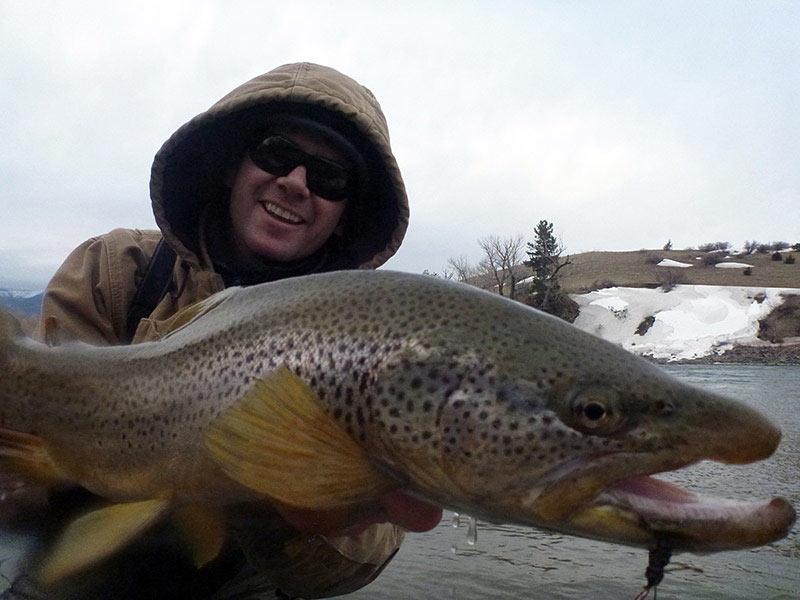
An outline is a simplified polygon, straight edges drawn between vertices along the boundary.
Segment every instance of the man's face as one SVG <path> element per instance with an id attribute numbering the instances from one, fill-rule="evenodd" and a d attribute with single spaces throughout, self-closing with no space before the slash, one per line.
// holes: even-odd
<path id="1" fill-rule="evenodd" d="M 319 196 L 307 189 L 306 166 L 300 165 L 284 176 L 273 175 L 261 169 L 246 155 L 228 181 L 231 186 L 230 212 L 237 258 L 244 264 L 251 264 L 265 260 L 285 262 L 306 258 L 322 247 L 336 230 L 347 204 L 347 200 L 332 201 Z M 295 143 L 306 153 L 349 167 L 350 163 L 342 151 L 316 134 L 300 129 L 293 128 L 289 130 L 275 130 L 274 133 Z"/>

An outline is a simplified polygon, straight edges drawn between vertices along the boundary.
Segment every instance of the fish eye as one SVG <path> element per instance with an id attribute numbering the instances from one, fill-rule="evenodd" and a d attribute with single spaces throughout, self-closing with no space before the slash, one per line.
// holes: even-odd
<path id="1" fill-rule="evenodd" d="M 597 435 L 610 435 L 625 426 L 625 420 L 620 412 L 620 400 L 618 394 L 614 390 L 604 386 L 596 386 L 592 385 L 579 390 L 574 393 L 566 406 L 568 412 L 564 414 L 565 422 L 576 430 Z"/>
<path id="2" fill-rule="evenodd" d="M 604 405 L 599 402 L 588 402 L 583 407 L 583 416 L 590 421 L 598 421 L 604 418 L 607 414 Z"/>

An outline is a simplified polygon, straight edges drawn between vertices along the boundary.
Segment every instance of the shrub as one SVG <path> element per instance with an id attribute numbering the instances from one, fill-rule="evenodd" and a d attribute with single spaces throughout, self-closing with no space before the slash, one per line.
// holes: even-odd
<path id="1" fill-rule="evenodd" d="M 628 314 L 628 309 L 626 306 L 625 308 L 619 309 L 610 308 L 610 310 L 616 319 L 623 321 L 627 320 Z"/>
<path id="2" fill-rule="evenodd" d="M 656 280 L 662 290 L 666 293 L 670 291 L 680 284 L 685 283 L 686 280 L 685 275 L 680 268 L 665 268 L 656 275 Z"/>
<path id="3" fill-rule="evenodd" d="M 744 254 L 749 255 L 754 253 L 758 248 L 759 244 L 756 240 L 751 241 L 745 241 L 744 246 Z"/>
<path id="4" fill-rule="evenodd" d="M 751 267 L 747 267 L 743 272 L 743 275 L 748 276 L 752 275 L 752 269 Z"/>
<path id="5" fill-rule="evenodd" d="M 571 323 L 576 319 L 579 313 L 580 309 L 579 305 L 567 294 L 559 290 L 551 296 L 549 306 L 545 312 L 547 312 Z M 538 309 L 543 310 L 541 306 L 538 305 L 537 300 L 534 295 L 529 295 L 520 299 L 521 302 Z"/>
<path id="6" fill-rule="evenodd" d="M 789 243 L 781 241 L 775 241 L 777 242 L 772 242 L 771 246 L 770 244 L 770 249 L 774 251 L 780 251 L 785 250 L 791 247 Z"/>
<path id="7" fill-rule="evenodd" d="M 591 285 L 586 291 L 588 292 L 606 288 L 617 287 L 617 285 L 614 281 L 610 280 L 595 280 Z"/>
<path id="8" fill-rule="evenodd" d="M 672 243 L 670 238 L 663 247 L 664 252 L 665 251 L 669 251 L 672 250 Z"/>
<path id="9" fill-rule="evenodd" d="M 783 255 L 782 257 L 781 253 L 776 251 L 772 255 L 772 261 L 782 261 L 783 259 Z"/>
<path id="10" fill-rule="evenodd" d="M 713 266 L 717 264 L 720 260 L 720 255 L 715 253 L 713 254 L 706 254 L 702 256 L 700 262 L 702 266 Z"/>
<path id="11" fill-rule="evenodd" d="M 701 252 L 708 252 L 719 251 L 728 252 L 731 246 L 729 242 L 714 242 L 700 245 L 698 248 Z"/>
<path id="12" fill-rule="evenodd" d="M 656 265 L 662 261 L 662 257 L 656 254 L 651 253 L 647 255 L 646 260 L 647 264 Z"/>
<path id="13" fill-rule="evenodd" d="M 771 250 L 771 245 L 769 244 L 763 243 L 757 245 L 756 249 L 758 253 L 766 254 L 770 252 Z"/>
<path id="14" fill-rule="evenodd" d="M 800 242 L 796 243 L 792 246 L 792 249 L 796 251 L 800 251 Z"/>
<path id="15" fill-rule="evenodd" d="M 795 259 L 793 255 L 788 253 L 784 259 L 784 263 L 787 264 L 793 264 L 795 263 Z"/>

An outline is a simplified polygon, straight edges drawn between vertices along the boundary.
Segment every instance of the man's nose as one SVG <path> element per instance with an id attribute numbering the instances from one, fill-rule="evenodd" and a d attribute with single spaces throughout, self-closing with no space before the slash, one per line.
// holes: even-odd
<path id="1" fill-rule="evenodd" d="M 292 196 L 306 197 L 310 195 L 307 185 L 306 171 L 306 167 L 302 165 L 297 165 L 293 170 L 283 177 L 278 178 L 278 183 Z"/>

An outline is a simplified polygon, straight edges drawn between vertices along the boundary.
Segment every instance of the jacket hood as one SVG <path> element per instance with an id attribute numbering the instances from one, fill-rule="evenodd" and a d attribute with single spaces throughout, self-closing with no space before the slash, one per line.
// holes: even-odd
<path id="1" fill-rule="evenodd" d="M 370 91 L 351 78 L 331 68 L 309 63 L 299 63 L 281 66 L 238 87 L 209 108 L 179 128 L 163 145 L 156 155 L 151 169 L 150 192 L 156 221 L 167 241 L 185 261 L 201 267 L 200 233 L 203 214 L 227 199 L 228 192 L 223 183 L 227 170 L 238 163 L 245 151 L 264 131 L 270 121 L 282 115 L 294 115 L 317 122 L 343 136 L 356 147 L 366 163 L 369 178 L 358 197 L 349 201 L 344 223 L 344 234 L 335 245 L 335 256 L 327 269 L 360 268 L 376 268 L 390 258 L 398 249 L 406 231 L 409 216 L 408 201 L 401 174 L 391 149 L 387 124 L 379 104 Z"/>

